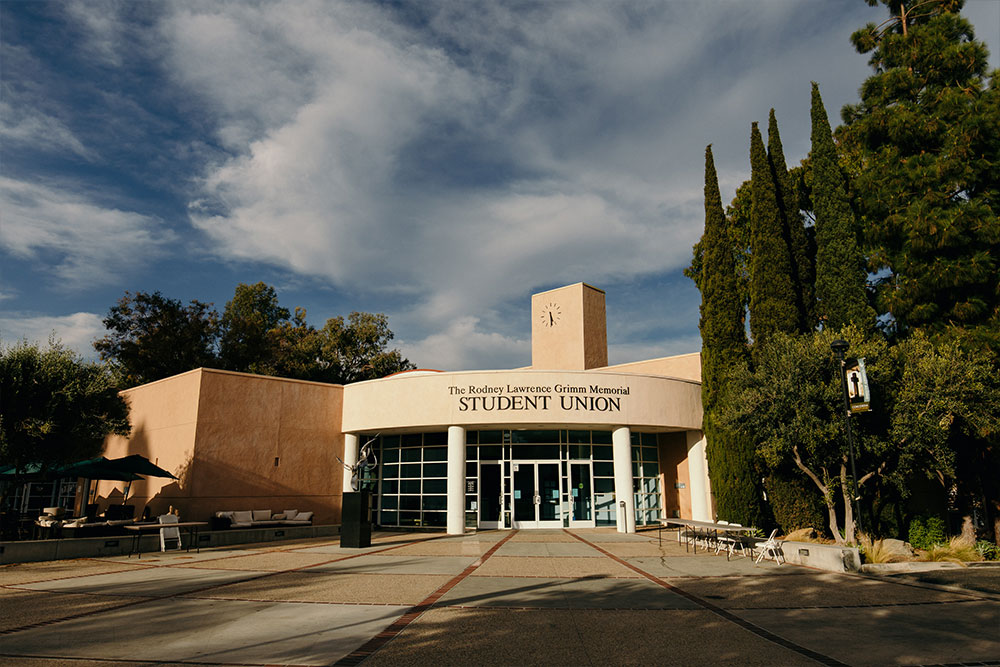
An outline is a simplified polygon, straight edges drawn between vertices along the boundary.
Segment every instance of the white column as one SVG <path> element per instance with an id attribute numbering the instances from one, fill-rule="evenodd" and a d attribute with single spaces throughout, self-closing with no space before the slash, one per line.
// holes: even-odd
<path id="1" fill-rule="evenodd" d="M 463 534 L 465 529 L 465 484 L 466 450 L 466 432 L 463 427 L 449 426 L 448 431 L 447 466 L 447 534 Z"/>
<path id="2" fill-rule="evenodd" d="M 344 437 L 344 452 L 343 461 L 348 466 L 354 466 L 358 463 L 359 449 L 359 439 L 356 434 L 346 433 Z M 353 492 L 352 481 L 352 474 L 346 467 L 343 471 L 343 475 L 342 492 Z"/>
<path id="3" fill-rule="evenodd" d="M 706 453 L 706 440 L 700 431 L 688 431 L 686 435 L 688 454 L 689 485 L 693 520 L 712 521 L 711 500 L 709 495 L 708 472 Z"/>
<path id="4" fill-rule="evenodd" d="M 634 497 L 631 458 L 631 447 L 630 428 L 621 426 L 613 431 L 612 436 L 616 506 L 616 520 L 618 532 L 631 533 L 636 532 Z M 622 510 L 622 500 L 625 504 L 624 514 Z"/>

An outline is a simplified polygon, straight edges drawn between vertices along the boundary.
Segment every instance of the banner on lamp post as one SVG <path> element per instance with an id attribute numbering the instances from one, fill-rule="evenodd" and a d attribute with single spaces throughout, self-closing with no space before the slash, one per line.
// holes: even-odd
<path id="1" fill-rule="evenodd" d="M 849 407 L 851 413 L 870 411 L 870 392 L 865 367 L 864 358 L 846 359 L 844 369 L 847 388 Z"/>

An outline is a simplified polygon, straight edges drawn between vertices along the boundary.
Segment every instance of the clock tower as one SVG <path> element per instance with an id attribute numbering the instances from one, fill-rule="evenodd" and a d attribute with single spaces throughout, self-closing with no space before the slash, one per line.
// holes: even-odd
<path id="1" fill-rule="evenodd" d="M 607 344 L 605 295 L 603 291 L 581 282 L 576 284 L 532 295 L 532 368 L 542 370 L 583 370 L 607 366 Z"/>

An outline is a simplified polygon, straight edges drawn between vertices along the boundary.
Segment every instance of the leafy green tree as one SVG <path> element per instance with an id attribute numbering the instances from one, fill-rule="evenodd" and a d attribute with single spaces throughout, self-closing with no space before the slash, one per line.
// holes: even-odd
<path id="1" fill-rule="evenodd" d="M 838 329 L 852 322 L 861 327 L 874 327 L 876 314 L 868 304 L 866 260 L 860 248 L 857 237 L 858 229 L 847 190 L 845 177 L 841 171 L 828 119 L 817 84 L 813 81 L 811 112 L 812 127 L 810 160 L 812 172 L 812 196 L 815 218 L 816 240 L 816 294 L 818 301 L 816 308 L 825 328 Z"/>
<path id="2" fill-rule="evenodd" d="M 320 361 L 328 381 L 343 384 L 378 378 L 416 368 L 396 349 L 386 349 L 394 336 L 388 325 L 386 315 L 361 312 L 352 312 L 346 320 L 340 316 L 329 319 L 319 333 L 321 342 Z"/>
<path id="3" fill-rule="evenodd" d="M 883 338 L 852 325 L 838 331 L 830 330 L 804 335 L 776 334 L 758 344 L 754 369 L 734 368 L 729 392 L 719 408 L 720 424 L 752 438 L 769 465 L 776 468 L 791 461 L 811 483 L 826 504 L 830 534 L 838 541 L 854 542 L 855 524 L 850 498 L 848 445 L 843 425 L 841 378 L 829 344 L 838 336 L 850 342 L 850 354 L 865 357 L 872 394 L 873 411 L 851 417 L 857 452 L 858 487 L 862 505 L 870 507 L 876 481 L 893 486 L 905 498 L 915 475 L 926 475 L 940 482 L 942 492 L 959 483 L 958 464 L 961 448 L 971 440 L 980 447 L 995 447 L 1000 430 L 1000 383 L 988 353 L 964 350 L 956 344 L 934 344 L 920 332 L 893 348 Z"/>
<path id="4" fill-rule="evenodd" d="M 118 373 L 126 386 L 143 384 L 201 367 L 212 366 L 217 360 L 215 349 L 218 331 L 218 315 L 210 305 L 194 300 L 186 307 L 178 300 L 165 298 L 159 293 L 127 292 L 111 310 L 103 323 L 109 334 L 93 343 L 101 358 L 109 362 Z"/>
<path id="5" fill-rule="evenodd" d="M 219 344 L 219 362 L 227 370 L 246 372 L 260 372 L 270 366 L 275 351 L 273 347 L 274 337 L 269 334 L 289 319 L 289 310 L 279 305 L 277 294 L 274 288 L 261 282 L 250 285 L 241 283 L 236 287 L 233 299 L 228 302 L 221 318 Z"/>
<path id="6" fill-rule="evenodd" d="M 797 304 L 801 302 L 793 276 L 793 261 L 786 238 L 778 205 L 777 191 L 761 135 L 756 122 L 752 126 L 750 153 L 751 165 L 751 214 L 750 225 L 751 247 L 750 297 L 749 308 L 751 334 L 755 343 L 776 332 L 794 333 L 800 330 L 801 317 Z"/>
<path id="7" fill-rule="evenodd" d="M 881 301 L 901 330 L 924 328 L 937 335 L 958 335 L 992 349 L 1000 349 L 1000 223 L 1000 88 L 996 71 L 987 86 L 988 52 L 959 12 L 963 0 L 883 0 L 891 17 L 879 27 L 871 23 L 850 38 L 858 51 L 869 55 L 874 74 L 860 87 L 861 102 L 842 108 L 843 125 L 836 131 L 854 184 L 873 269 L 888 268 L 878 288 Z"/>
<path id="8" fill-rule="evenodd" d="M 11 466 L 20 471 L 36 466 L 43 471 L 99 455 L 106 435 L 113 434 L 127 436 L 130 432 L 127 404 L 119 394 L 113 377 L 106 366 L 85 362 L 60 344 L 51 340 L 46 350 L 24 341 L 9 347 L 0 345 L 0 466 Z"/>
<path id="9" fill-rule="evenodd" d="M 791 253 L 792 259 L 791 267 L 793 284 L 796 292 L 796 304 L 799 311 L 799 331 L 812 331 L 816 324 L 814 288 L 815 276 L 814 258 L 815 254 L 800 211 L 799 191 L 787 166 L 773 107 L 769 114 L 767 156 L 776 190 L 776 199 L 784 232 L 784 237 Z"/>

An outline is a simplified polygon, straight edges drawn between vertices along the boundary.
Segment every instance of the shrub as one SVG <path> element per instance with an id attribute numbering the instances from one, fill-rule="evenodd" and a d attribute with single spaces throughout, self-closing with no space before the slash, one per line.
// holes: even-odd
<path id="1" fill-rule="evenodd" d="M 980 555 L 976 548 L 975 543 L 968 539 L 957 536 L 952 538 L 947 544 L 935 544 L 922 554 L 920 560 L 927 561 L 946 561 L 960 563 L 972 562 L 980 560 Z"/>
<path id="2" fill-rule="evenodd" d="M 1000 549 L 998 549 L 997 545 L 986 540 L 978 540 L 975 546 L 976 550 L 980 555 L 983 560 L 997 560 L 1000 556 Z"/>
<path id="3" fill-rule="evenodd" d="M 822 533 L 826 532 L 828 522 L 823 507 L 821 497 L 814 486 L 809 482 L 801 480 L 784 471 L 774 471 L 766 478 L 765 485 L 769 502 L 777 524 L 785 534 L 804 528 L 813 528 Z"/>
<path id="4" fill-rule="evenodd" d="M 908 537 L 908 541 L 914 549 L 928 550 L 937 545 L 946 543 L 945 522 L 940 517 L 931 515 L 914 517 L 910 524 Z"/>
<path id="5" fill-rule="evenodd" d="M 859 549 L 863 556 L 866 563 L 886 563 L 901 562 L 906 560 L 895 552 L 887 548 L 883 539 L 873 540 L 869 536 L 861 534 L 859 540 Z"/>

